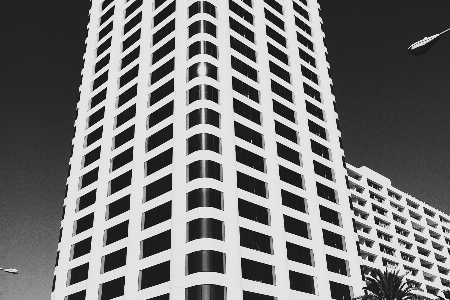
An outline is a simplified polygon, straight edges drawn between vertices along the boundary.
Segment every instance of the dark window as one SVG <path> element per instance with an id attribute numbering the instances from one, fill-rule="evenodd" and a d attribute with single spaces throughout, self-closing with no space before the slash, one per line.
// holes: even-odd
<path id="1" fill-rule="evenodd" d="M 100 26 L 110 18 L 112 17 L 114 13 L 114 8 L 116 7 L 112 6 L 109 10 L 102 15 L 100 19 L 100 23 L 99 27 Z"/>
<path id="2" fill-rule="evenodd" d="M 309 131 L 314 134 L 326 140 L 327 138 L 327 134 L 325 128 L 324 128 L 321 126 L 310 120 L 308 120 L 308 123 Z"/>
<path id="3" fill-rule="evenodd" d="M 150 76 L 151 80 L 150 79 L 151 84 L 155 84 L 158 81 L 163 78 L 174 70 L 175 64 L 175 59 L 173 58 L 171 59 L 162 65 L 157 69 L 152 72 Z"/>
<path id="4" fill-rule="evenodd" d="M 131 19 L 124 25 L 124 35 L 130 31 L 133 28 L 141 22 L 142 18 L 142 12 L 140 12 Z"/>
<path id="5" fill-rule="evenodd" d="M 269 213 L 267 208 L 258 205 L 244 200 L 239 198 L 238 202 L 239 216 L 257 222 L 267 225 L 269 225 Z"/>
<path id="6" fill-rule="evenodd" d="M 202 1 L 198 1 L 194 3 L 188 8 L 188 12 L 189 18 L 190 18 L 196 14 L 201 13 L 201 12 L 206 13 L 214 17 L 216 17 L 216 7 L 210 3 L 208 2 Z"/>
<path id="7" fill-rule="evenodd" d="M 353 299 L 351 289 L 352 288 L 346 285 L 330 281 L 330 285 L 331 297 L 332 299 L 341 300 L 349 300 Z"/>
<path id="8" fill-rule="evenodd" d="M 298 143 L 298 140 L 297 131 L 296 131 L 285 125 L 275 120 L 275 130 L 276 134 L 277 134 L 295 143 Z"/>
<path id="9" fill-rule="evenodd" d="M 190 154 L 196 151 L 202 150 L 206 150 L 213 151 L 217 153 L 221 153 L 221 149 L 220 138 L 217 137 L 211 134 L 205 133 L 200 133 L 188 138 L 187 143 L 187 154 Z"/>
<path id="10" fill-rule="evenodd" d="M 252 144 L 261 148 L 264 148 L 263 143 L 263 139 L 262 134 L 251 129 L 239 123 L 235 122 L 234 124 L 235 130 L 235 134 L 237 137 L 242 139 Z"/>
<path id="11" fill-rule="evenodd" d="M 110 55 L 108 54 L 105 56 L 95 64 L 95 70 L 94 68 L 95 73 L 96 73 L 103 68 L 108 65 L 108 64 L 110 60 Z"/>
<path id="12" fill-rule="evenodd" d="M 304 92 L 309 96 L 320 102 L 321 102 L 321 96 L 320 92 L 316 90 L 312 87 L 305 83 L 303 83 Z"/>
<path id="13" fill-rule="evenodd" d="M 188 129 L 197 125 L 202 124 L 207 124 L 220 128 L 220 114 L 213 110 L 206 108 L 200 108 L 190 112 L 187 116 L 187 127 Z"/>
<path id="14" fill-rule="evenodd" d="M 230 17 L 229 16 L 230 28 L 231 29 L 239 34 L 245 38 L 253 43 L 254 43 L 254 32 L 249 29 L 237 21 Z"/>
<path id="15" fill-rule="evenodd" d="M 198 33 L 203 32 L 211 35 L 214 37 L 218 36 L 217 35 L 217 27 L 212 23 L 208 21 L 204 20 L 200 21 L 197 21 L 188 26 L 188 30 L 189 38 L 193 36 Z"/>
<path id="16" fill-rule="evenodd" d="M 171 248 L 171 232 L 172 231 L 168 230 L 166 231 L 141 241 L 141 258 L 145 258 L 161 252 L 167 250 Z"/>
<path id="17" fill-rule="evenodd" d="M 152 64 L 154 64 L 164 57 L 168 54 L 172 52 L 175 48 L 175 38 L 172 38 L 172 39 L 155 51 L 153 52 L 152 57 Z"/>
<path id="18" fill-rule="evenodd" d="M 231 11 L 232 11 L 239 16 L 249 23 L 253 25 L 253 20 L 254 18 L 252 14 L 248 12 L 248 11 L 232 0 L 229 0 L 229 7 Z"/>
<path id="19" fill-rule="evenodd" d="M 283 14 L 283 10 L 281 5 L 275 0 L 264 0 L 264 2 L 270 6 L 275 10 L 281 14 Z"/>
<path id="20" fill-rule="evenodd" d="M 185 299 L 188 300 L 226 300 L 226 287 L 212 284 L 203 284 L 189 287 L 185 289 Z"/>
<path id="21" fill-rule="evenodd" d="M 300 155 L 300 153 L 282 144 L 277 142 L 277 153 L 279 157 L 287 160 L 291 162 L 300 166 L 301 166 Z"/>
<path id="22" fill-rule="evenodd" d="M 147 299 L 148 300 L 171 300 L 169 299 L 170 295 L 171 294 L 165 294 L 163 295 L 162 295 L 154 297 Z"/>
<path id="23" fill-rule="evenodd" d="M 147 138 L 146 143 L 146 152 L 150 151 L 170 140 L 173 136 L 173 125 L 171 124 L 164 128 Z"/>
<path id="24" fill-rule="evenodd" d="M 147 176 L 171 164 L 172 163 L 173 149 L 174 148 L 171 148 L 167 150 L 158 155 L 153 157 L 146 162 L 145 165 L 145 176 Z"/>
<path id="25" fill-rule="evenodd" d="M 240 227 L 240 245 L 243 247 L 270 254 L 273 254 L 272 245 L 272 239 L 270 236 L 263 234 L 247 229 Z"/>
<path id="26" fill-rule="evenodd" d="M 311 294 L 315 294 L 315 280 L 313 276 L 305 275 L 307 274 L 298 273 L 293 271 L 289 271 L 290 287 L 290 289 L 302 292 Z"/>
<path id="27" fill-rule="evenodd" d="M 267 43 L 268 51 L 269 54 L 273 57 L 288 65 L 288 55 L 285 54 L 285 53 L 269 43 Z"/>
<path id="28" fill-rule="evenodd" d="M 305 213 L 307 213 L 306 208 L 306 201 L 304 198 L 284 190 L 281 190 L 282 202 L 283 205 L 298 211 Z"/>
<path id="29" fill-rule="evenodd" d="M 142 5 L 143 1 L 144 0 L 135 0 L 132 4 L 127 7 L 125 11 L 125 18 L 126 18 L 139 8 Z"/>
<path id="30" fill-rule="evenodd" d="M 109 195 L 111 195 L 131 185 L 132 176 L 132 172 L 131 170 L 111 180 L 109 184 L 109 191 L 110 191 Z"/>
<path id="31" fill-rule="evenodd" d="M 329 160 L 330 159 L 329 154 L 329 149 L 321 144 L 313 140 L 311 140 L 311 148 L 314 153 L 325 158 Z"/>
<path id="32" fill-rule="evenodd" d="M 330 201 L 337 203 L 336 194 L 335 190 L 318 182 L 316 184 L 317 188 L 317 192 L 318 196 L 319 196 Z"/>
<path id="33" fill-rule="evenodd" d="M 199 54 L 207 54 L 215 58 L 218 58 L 218 53 L 217 46 L 212 43 L 208 41 L 197 41 L 193 43 L 188 47 L 188 57 L 189 59 Z"/>
<path id="34" fill-rule="evenodd" d="M 282 166 L 279 166 L 279 172 L 280 180 L 295 186 L 299 188 L 303 189 L 303 179 L 302 175 L 295 172 Z"/>
<path id="35" fill-rule="evenodd" d="M 145 187 L 145 202 L 153 199 L 159 196 L 164 194 L 172 189 L 172 175 L 170 174 L 156 181 L 149 184 Z"/>
<path id="36" fill-rule="evenodd" d="M 174 104 L 173 100 L 171 101 L 152 113 L 147 117 L 148 121 L 147 128 L 150 128 L 169 117 L 173 115 Z"/>
<path id="37" fill-rule="evenodd" d="M 314 58 L 310 55 L 306 53 L 306 52 L 299 48 L 299 55 L 301 59 L 309 64 L 314 67 L 316 67 L 316 63 Z"/>
<path id="38" fill-rule="evenodd" d="M 127 248 L 123 248 L 107 255 L 103 256 L 102 261 L 102 273 L 106 273 L 107 272 L 116 269 L 120 267 L 125 266 L 126 262 L 127 254 Z"/>
<path id="39" fill-rule="evenodd" d="M 304 101 L 306 102 L 306 108 L 307 112 L 316 117 L 322 120 L 324 120 L 324 117 L 322 109 L 321 109 L 308 101 Z"/>
<path id="40" fill-rule="evenodd" d="M 123 87 L 124 85 L 128 83 L 132 80 L 138 76 L 139 69 L 139 65 L 137 65 L 135 66 L 124 74 L 119 78 L 119 88 Z"/>
<path id="41" fill-rule="evenodd" d="M 324 243 L 325 245 L 345 251 L 344 246 L 345 245 L 344 241 L 344 237 L 339 234 L 323 229 L 323 235 Z"/>
<path id="42" fill-rule="evenodd" d="M 292 234 L 309 239 L 311 239 L 310 235 L 309 224 L 303 221 L 284 215 L 284 223 L 285 231 Z"/>
<path id="43" fill-rule="evenodd" d="M 91 151 L 83 157 L 83 167 L 85 167 L 96 161 L 100 158 L 101 151 L 101 147 L 100 146 Z"/>
<path id="44" fill-rule="evenodd" d="M 85 264 L 78 266 L 68 271 L 68 285 L 71 285 L 85 280 L 88 278 L 89 264 L 90 263 L 85 263 Z"/>
<path id="45" fill-rule="evenodd" d="M 199 250 L 186 255 L 186 264 L 187 266 L 186 275 L 188 275 L 200 272 L 212 272 L 225 274 L 225 257 L 224 253 L 212 250 Z"/>
<path id="46" fill-rule="evenodd" d="M 309 79 L 315 83 L 318 84 L 318 76 L 312 71 L 302 65 L 301 68 L 301 69 L 303 76 Z M 320 100 L 320 93 L 317 91 L 313 91 L 312 93 L 308 91 L 307 93 L 305 87 L 305 91 L 309 96 L 308 92 L 312 94 L 311 98 L 312 96 L 314 99 L 317 94 L 319 98 L 317 100 L 321 101 Z M 309 88 L 308 90 L 310 90 Z"/>
<path id="47" fill-rule="evenodd" d="M 87 254 L 90 253 L 91 247 L 91 242 L 92 238 L 90 237 L 78 242 L 72 246 L 71 253 L 71 259 L 75 259 L 82 256 Z"/>
<path id="48" fill-rule="evenodd" d="M 125 238 L 128 237 L 128 220 L 109 228 L 105 230 L 104 241 L 104 246 L 108 245 Z"/>
<path id="49" fill-rule="evenodd" d="M 174 79 L 172 79 L 167 82 L 152 92 L 150 94 L 150 105 L 153 105 L 164 98 L 170 94 L 174 91 Z"/>
<path id="50" fill-rule="evenodd" d="M 297 40 L 303 45 L 312 51 L 314 51 L 314 46 L 312 42 L 307 38 L 303 36 L 303 35 L 298 32 L 296 32 L 297 36 Z"/>
<path id="51" fill-rule="evenodd" d="M 105 83 L 108 79 L 108 70 L 107 70 L 104 72 L 95 79 L 92 84 L 92 91 L 93 91 L 100 86 Z"/>
<path id="52" fill-rule="evenodd" d="M 81 176 L 80 185 L 79 189 L 81 189 L 97 181 L 98 179 L 98 173 L 99 169 L 98 167 L 88 172 Z"/>
<path id="53" fill-rule="evenodd" d="M 284 22 L 279 18 L 275 15 L 265 8 L 264 9 L 265 18 L 271 22 L 282 30 L 284 31 Z"/>
<path id="54" fill-rule="evenodd" d="M 85 144 L 85 148 L 92 144 L 101 138 L 102 136 L 103 127 L 101 126 L 87 135 Z"/>
<path id="55" fill-rule="evenodd" d="M 241 257 L 241 262 L 242 278 L 254 281 L 273 285 L 275 284 L 273 275 L 274 271 L 274 266 L 250 260 Z"/>
<path id="56" fill-rule="evenodd" d="M 121 60 L 121 69 L 123 69 L 138 58 L 139 58 L 140 51 L 140 47 L 139 46 L 133 50 L 128 54 Z"/>
<path id="57" fill-rule="evenodd" d="M 169 201 L 156 207 L 143 213 L 143 226 L 142 230 L 146 229 L 161 223 L 165 221 L 170 220 L 172 213 L 172 203 L 173 202 Z"/>
<path id="58" fill-rule="evenodd" d="M 329 271 L 343 275 L 348 276 L 347 265 L 347 261 L 343 259 L 332 256 L 327 254 L 326 256 L 327 266 L 328 271 Z"/>
<path id="59" fill-rule="evenodd" d="M 270 61 L 269 62 L 270 73 L 274 74 L 288 83 L 291 83 L 290 78 L 290 73 L 285 70 L 274 63 Z"/>
<path id="60" fill-rule="evenodd" d="M 203 13 L 206 13 L 214 17 L 216 17 L 216 7 L 212 4 L 206 1 L 203 1 Z"/>
<path id="61" fill-rule="evenodd" d="M 306 10 L 301 7 L 296 3 L 295 2 L 294 0 L 293 3 L 294 10 L 306 19 L 309 20 L 309 14 Z"/>
<path id="62" fill-rule="evenodd" d="M 294 123 L 296 123 L 295 112 L 289 108 L 275 100 L 273 100 L 273 111 L 277 114 L 290 121 Z"/>
<path id="63" fill-rule="evenodd" d="M 155 10 L 159 8 L 162 4 L 164 4 L 166 0 L 155 0 Z"/>
<path id="64" fill-rule="evenodd" d="M 233 56 L 231 56 L 231 64 L 232 68 L 240 73 L 256 82 L 258 82 L 258 73 L 256 70 L 245 63 L 238 59 Z"/>
<path id="65" fill-rule="evenodd" d="M 340 218 L 340 214 L 337 212 L 331 209 L 321 205 L 319 206 L 320 210 L 320 216 L 321 220 L 325 221 L 338 226 L 341 226 Z"/>
<path id="66" fill-rule="evenodd" d="M 117 155 L 113 158 L 111 160 L 111 172 L 125 165 L 133 160 L 133 147 L 130 148 Z"/>
<path id="67" fill-rule="evenodd" d="M 208 238 L 220 240 L 224 241 L 224 235 L 223 222 L 219 220 L 210 218 L 202 218 L 198 219 L 187 222 L 187 242 L 192 241 L 197 239 Z"/>
<path id="68" fill-rule="evenodd" d="M 118 107 L 122 106 L 124 104 L 135 97 L 137 94 L 137 83 L 129 88 L 118 97 L 117 106 Z"/>
<path id="69" fill-rule="evenodd" d="M 158 285 L 162 283 L 170 281 L 170 261 L 166 261 L 157 265 L 141 270 L 139 278 L 140 278 L 139 287 L 140 290 L 150 287 Z"/>
<path id="70" fill-rule="evenodd" d="M 112 219 L 113 218 L 127 211 L 129 211 L 130 207 L 130 195 L 127 195 L 107 205 L 106 210 L 106 220 Z"/>
<path id="71" fill-rule="evenodd" d="M 99 41 L 103 39 L 103 37 L 105 37 L 108 33 L 112 31 L 113 27 L 113 23 L 112 21 L 101 30 L 100 31 L 98 35 L 98 39 Z"/>
<path id="72" fill-rule="evenodd" d="M 259 91 L 254 88 L 234 77 L 232 77 L 232 86 L 233 90 L 246 97 L 258 103 L 259 103 Z"/>
<path id="73" fill-rule="evenodd" d="M 188 26 L 188 30 L 189 38 L 196 34 L 201 32 L 201 21 L 197 21 Z"/>
<path id="74" fill-rule="evenodd" d="M 250 59 L 255 62 L 256 62 L 256 53 L 253 49 L 241 42 L 237 39 L 232 36 L 230 36 L 230 42 L 231 48 L 232 48 L 240 53 L 244 56 Z"/>
<path id="75" fill-rule="evenodd" d="M 297 26 L 298 27 L 306 33 L 311 36 L 312 34 L 311 27 L 309 26 L 305 23 L 299 19 L 295 16 L 294 15 L 295 19 L 295 23 Z"/>
<path id="76" fill-rule="evenodd" d="M 114 298 L 119 297 L 124 295 L 125 279 L 125 277 L 123 276 L 101 284 L 99 288 L 100 300 L 109 300 Z"/>
<path id="77" fill-rule="evenodd" d="M 139 41 L 141 34 L 141 30 L 139 29 L 132 34 L 126 39 L 123 41 L 122 46 L 122 51 L 124 51 L 134 44 L 135 42 Z"/>
<path id="78" fill-rule="evenodd" d="M 198 189 L 191 191 L 187 193 L 187 211 L 194 209 L 198 207 L 212 207 L 218 209 L 223 210 L 223 199 L 222 192 L 211 188 L 198 188 Z"/>
<path id="79" fill-rule="evenodd" d="M 235 147 L 236 151 L 236 158 L 237 162 L 241 163 L 259 171 L 264 172 L 265 172 L 265 159 L 262 157 L 252 152 L 242 148 L 238 146 Z"/>
<path id="80" fill-rule="evenodd" d="M 88 117 L 87 127 L 89 128 L 90 127 L 98 122 L 103 119 L 105 110 L 105 108 L 103 107 Z"/>
<path id="81" fill-rule="evenodd" d="M 176 2 L 174 0 L 173 2 L 169 4 L 156 15 L 153 19 L 153 26 L 155 27 L 158 25 L 172 14 L 175 10 L 176 6 Z"/>
<path id="82" fill-rule="evenodd" d="M 84 290 L 74 293 L 71 294 L 65 297 L 64 300 L 85 300 L 86 296 L 86 290 Z"/>
<path id="83" fill-rule="evenodd" d="M 188 68 L 187 73 L 188 76 L 187 81 L 189 81 L 199 76 L 205 76 L 218 80 L 218 68 L 215 66 L 207 62 L 200 62 L 194 64 Z"/>
<path id="84" fill-rule="evenodd" d="M 90 109 L 94 108 L 96 106 L 102 102 L 102 101 L 106 99 L 106 96 L 107 90 L 105 87 L 103 90 L 94 96 L 92 98 L 90 102 Z"/>
<path id="85" fill-rule="evenodd" d="M 122 125 L 131 119 L 135 117 L 136 113 L 136 105 L 134 104 L 128 108 L 121 113 L 116 117 L 116 128 L 120 127 Z"/>
<path id="86" fill-rule="evenodd" d="M 270 27 L 266 25 L 266 32 L 267 36 L 271 38 L 278 43 L 284 47 L 286 47 L 286 39 L 280 34 L 274 30 Z"/>
<path id="87" fill-rule="evenodd" d="M 94 204 L 96 200 L 96 188 L 88 193 L 82 196 L 78 199 L 77 211 L 79 211 Z"/>
<path id="88" fill-rule="evenodd" d="M 275 297 L 262 294 L 247 291 L 243 291 L 243 300 L 277 300 L 277 298 Z"/>
<path id="89" fill-rule="evenodd" d="M 153 38 L 153 46 L 170 34 L 172 32 L 175 30 L 175 19 L 174 19 L 168 23 L 160 29 L 154 34 L 153 35 L 152 40 Z"/>
<path id="90" fill-rule="evenodd" d="M 335 180 L 333 178 L 333 173 L 332 169 L 314 160 L 313 162 L 314 166 L 314 170 L 316 174 L 329 180 L 331 181 Z"/>
<path id="91" fill-rule="evenodd" d="M 96 53 L 97 57 L 99 56 L 111 46 L 111 44 L 112 38 L 110 37 L 106 40 L 97 48 Z"/>
<path id="92" fill-rule="evenodd" d="M 234 98 L 233 97 L 233 102 L 234 112 L 251 121 L 259 125 L 261 125 L 261 113 L 257 110 Z"/>
<path id="93" fill-rule="evenodd" d="M 265 182 L 240 172 L 237 172 L 237 184 L 238 188 L 262 197 L 267 198 L 268 198 L 267 185 Z"/>
<path id="94" fill-rule="evenodd" d="M 313 266 L 313 253 L 311 249 L 298 245 L 288 242 L 286 242 L 287 256 L 289 260 L 308 265 Z"/>
<path id="95" fill-rule="evenodd" d="M 252 0 L 242 0 L 243 2 L 251 8 L 252 8 Z"/>
<path id="96" fill-rule="evenodd" d="M 189 18 L 190 18 L 196 14 L 201 13 L 201 6 L 202 2 L 201 1 L 197 1 L 188 7 L 188 14 Z"/>
<path id="97" fill-rule="evenodd" d="M 102 10 L 106 8 L 110 4 L 115 1 L 113 0 L 106 0 L 102 2 L 102 6 L 101 8 Z"/>
<path id="98" fill-rule="evenodd" d="M 195 101 L 200 100 L 209 100 L 214 102 L 217 103 L 219 102 L 219 91 L 215 88 L 209 85 L 198 85 L 193 87 L 187 92 L 188 104 L 190 104 Z"/>
<path id="99" fill-rule="evenodd" d="M 278 83 L 272 80 L 271 81 L 271 90 L 276 94 L 292 103 L 293 103 L 293 98 L 292 91 L 291 91 Z"/>
<path id="100" fill-rule="evenodd" d="M 222 171 L 221 164 L 210 160 L 200 160 L 189 164 L 187 167 L 187 180 L 188 182 L 198 178 L 212 178 L 217 180 L 222 181 Z"/>

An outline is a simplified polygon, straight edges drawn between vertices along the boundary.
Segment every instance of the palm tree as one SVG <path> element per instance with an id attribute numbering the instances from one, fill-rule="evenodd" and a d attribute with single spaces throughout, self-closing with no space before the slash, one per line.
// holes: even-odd
<path id="1" fill-rule="evenodd" d="M 444 296 L 445 297 L 439 296 L 435 299 L 437 300 L 450 300 L 450 290 L 445 290 L 442 292 Z"/>
<path id="2" fill-rule="evenodd" d="M 413 292 L 418 289 L 409 285 L 407 281 L 404 279 L 405 275 L 400 275 L 398 270 L 390 271 L 386 268 L 384 272 L 377 269 L 373 270 L 370 275 L 366 279 L 366 287 L 364 287 L 365 295 L 355 298 L 355 300 L 416 300 L 421 298 Z"/>

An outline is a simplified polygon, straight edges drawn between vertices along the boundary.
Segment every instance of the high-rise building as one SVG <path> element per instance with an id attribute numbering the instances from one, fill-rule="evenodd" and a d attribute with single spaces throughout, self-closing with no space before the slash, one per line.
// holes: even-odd
<path id="1" fill-rule="evenodd" d="M 400 270 L 401 274 L 406 274 L 406 280 L 412 285 L 420 289 L 417 293 L 429 299 L 435 299 L 436 294 L 442 296 L 441 292 L 450 288 L 450 215 L 439 210 L 392 186 L 389 179 L 366 167 L 357 168 L 347 164 L 348 169 L 350 194 L 353 205 L 355 228 L 358 234 L 358 241 L 360 249 L 360 264 L 367 275 L 373 268 L 382 269 L 386 267 Z"/>
<path id="2" fill-rule="evenodd" d="M 60 232 L 52 296 L 54 300 L 130 299 L 177 300 L 332 299 L 347 300 L 361 294 L 363 285 L 346 181 L 345 161 L 328 64 L 319 4 L 314 0 L 92 0 L 69 173 Z"/>

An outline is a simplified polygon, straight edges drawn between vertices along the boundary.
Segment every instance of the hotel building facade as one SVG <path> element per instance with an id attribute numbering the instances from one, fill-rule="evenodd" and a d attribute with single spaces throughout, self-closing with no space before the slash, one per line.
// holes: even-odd
<path id="1" fill-rule="evenodd" d="M 450 290 L 450 216 L 408 194 L 401 191 L 392 186 L 389 179 L 366 167 L 357 168 L 347 164 L 349 179 L 349 191 L 354 213 L 355 232 L 357 232 L 360 255 L 360 263 L 365 273 L 369 273 L 371 269 L 377 268 L 383 270 L 387 268 L 400 270 L 400 274 L 406 274 L 406 280 L 421 290 L 416 293 L 433 300 L 445 290 Z"/>
<path id="2" fill-rule="evenodd" d="M 113 299 L 194 300 L 350 299 L 362 294 L 364 269 L 381 266 L 384 261 L 401 264 L 402 252 L 418 257 L 410 267 L 433 277 L 431 289 L 447 284 L 440 272 L 445 265 L 438 260 L 446 258 L 443 233 L 425 222 L 439 222 L 440 211 L 433 218 L 422 214 L 423 218 L 415 223 L 441 236 L 439 242 L 417 233 L 428 240 L 419 248 L 431 251 L 426 259 L 408 249 L 385 255 L 391 244 L 382 242 L 383 250 L 369 251 L 366 240 L 379 243 L 376 224 L 353 215 L 360 211 L 373 215 L 378 214 L 358 206 L 360 201 L 372 204 L 368 188 L 355 177 L 348 179 L 335 100 L 333 94 L 318 0 L 92 0 L 74 132 L 51 298 L 55 300 Z M 347 188 L 356 185 L 367 193 L 357 194 Z M 372 179 L 387 191 L 388 183 L 377 178 Z M 369 233 L 354 232 L 362 226 L 373 228 Z M 369 176 L 353 167 L 349 167 L 349 173 Z M 414 229 L 408 229 L 412 234 L 404 242 L 413 244 Z M 419 264 L 423 260 L 433 264 L 431 268 L 424 268 Z M 405 204 L 402 216 L 409 219 L 409 209 Z M 444 250 L 434 250 L 434 243 L 441 245 Z"/>

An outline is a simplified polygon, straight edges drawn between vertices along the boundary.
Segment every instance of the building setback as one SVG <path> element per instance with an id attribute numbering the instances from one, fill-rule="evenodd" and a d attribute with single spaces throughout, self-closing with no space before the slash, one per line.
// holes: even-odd
<path id="1" fill-rule="evenodd" d="M 361 294 L 363 283 L 346 182 L 345 160 L 330 77 L 318 0 L 108 0 L 102 1 L 92 0 L 80 90 L 64 205 L 52 292 L 52 300 L 134 299 L 173 300 L 336 299 L 348 300 Z"/>
<path id="2" fill-rule="evenodd" d="M 383 269 L 387 267 L 400 270 L 402 275 L 407 273 L 406 280 L 421 290 L 420 295 L 432 299 L 443 291 L 450 288 L 450 216 L 402 191 L 392 187 L 391 181 L 387 178 L 366 167 L 357 168 L 347 164 L 349 179 L 349 189 L 354 215 L 355 230 L 358 234 L 360 257 L 360 263 L 366 275 L 374 268 Z"/>

